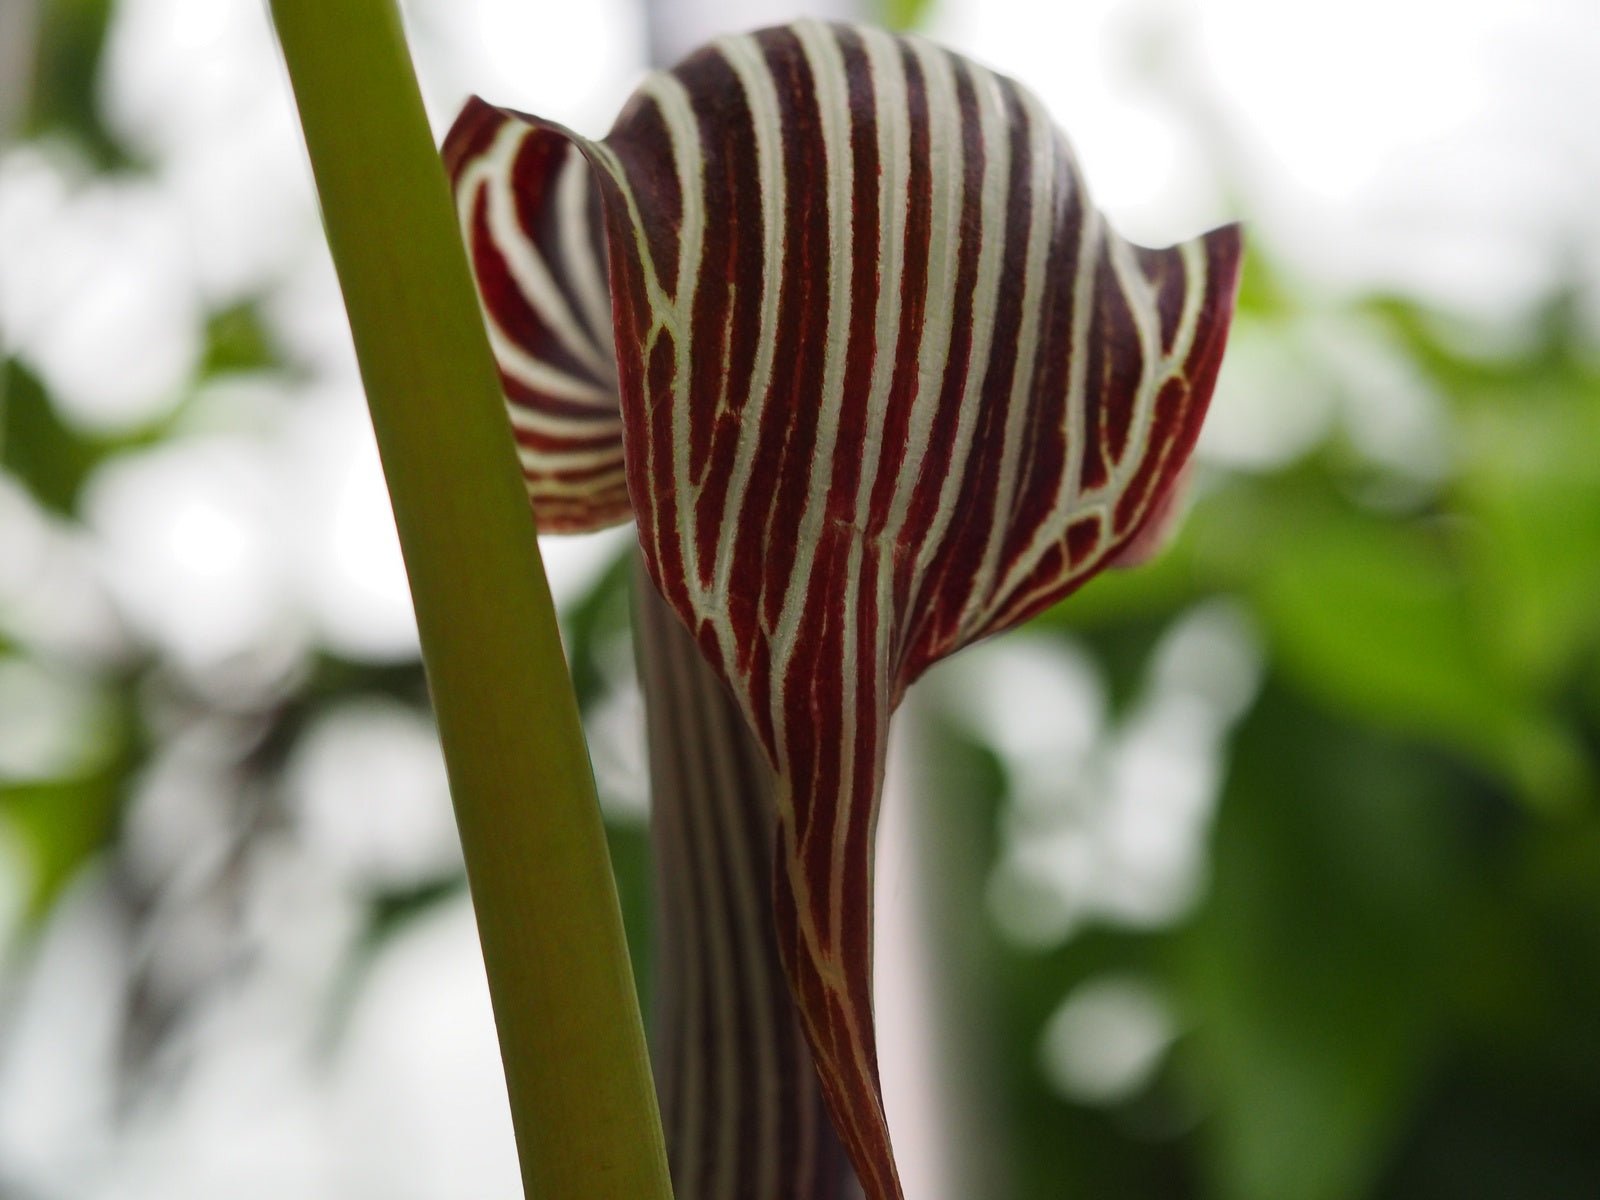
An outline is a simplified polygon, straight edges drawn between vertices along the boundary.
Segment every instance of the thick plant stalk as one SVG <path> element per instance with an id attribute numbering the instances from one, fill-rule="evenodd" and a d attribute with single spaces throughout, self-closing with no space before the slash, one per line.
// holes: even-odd
<path id="1" fill-rule="evenodd" d="M 593 782 L 496 376 L 443 177 L 392 0 L 273 0 L 272 9 L 300 111 L 333 257 L 340 278 L 406 563 L 477 916 L 527 1194 L 539 1200 L 667 1200 L 671 1193 L 652 1080 Z"/>
<path id="2" fill-rule="evenodd" d="M 656 1072 L 675 1192 L 680 1200 L 850 1200 L 861 1192 L 831 1121 L 779 957 L 770 903 L 776 816 L 776 780 L 735 701 L 644 573 L 640 565 L 636 588 L 634 632 L 647 711 L 658 896 L 658 944 L 655 1025 Z"/>

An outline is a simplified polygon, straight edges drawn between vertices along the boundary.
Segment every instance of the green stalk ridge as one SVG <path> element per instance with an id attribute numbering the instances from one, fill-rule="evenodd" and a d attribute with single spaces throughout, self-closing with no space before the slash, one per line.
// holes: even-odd
<path id="1" fill-rule="evenodd" d="M 295 94 L 404 552 L 489 980 L 526 1193 L 533 1200 L 671 1200 L 657 1105 L 593 779 L 499 387 L 449 197 L 393 0 L 272 0 L 271 7 Z"/>

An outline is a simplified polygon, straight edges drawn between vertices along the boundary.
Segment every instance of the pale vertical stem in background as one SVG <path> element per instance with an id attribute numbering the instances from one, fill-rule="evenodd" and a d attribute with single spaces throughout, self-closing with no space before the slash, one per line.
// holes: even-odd
<path id="1" fill-rule="evenodd" d="M 1013 1195 L 1008 1167 L 1004 1088 L 994 1065 L 999 1059 L 989 1002 L 992 964 L 984 960 L 989 910 L 982 904 L 994 837 L 988 806 L 955 795 L 939 771 L 940 752 L 915 689 L 896 717 L 880 820 L 875 989 L 887 1107 L 907 1195 L 922 1200 L 962 1200 Z"/>
<path id="2" fill-rule="evenodd" d="M 934 1051 L 942 1048 L 929 993 L 935 975 L 926 925 L 930 908 L 921 875 L 926 866 L 921 827 L 927 819 L 913 809 L 922 796 L 912 794 L 907 774 L 911 739 L 916 733 L 903 710 L 892 733 L 877 833 L 879 845 L 875 886 L 874 1002 L 886 1113 L 889 1119 L 901 1180 L 907 1196 L 923 1200 L 964 1200 L 976 1194 L 959 1189 L 952 1177 L 956 1148 L 934 1133 L 947 1127 L 944 1064 Z M 936 781 L 921 778 L 917 783 L 936 788 Z"/>
<path id="3" fill-rule="evenodd" d="M 669 1200 L 671 1189 L 644 1036 L 594 784 L 503 401 L 441 162 L 434 147 L 394 0 L 273 0 L 271 6 L 299 111 L 404 552 L 493 1003 L 526 1192 L 531 1200 Z"/>
<path id="4" fill-rule="evenodd" d="M 0 148 L 9 142 L 21 124 L 29 103 L 35 66 L 34 57 L 37 50 L 38 0 L 0 0 Z"/>
<path id="5" fill-rule="evenodd" d="M 652 790 L 652 840 L 656 862 L 658 944 L 654 1035 L 657 1075 L 674 1184 L 679 1200 L 850 1200 L 861 1193 L 832 1126 L 777 952 L 771 900 L 775 817 L 774 778 L 733 697 L 706 664 L 693 640 L 650 583 L 640 564 L 636 572 L 635 637 L 647 713 Z"/>

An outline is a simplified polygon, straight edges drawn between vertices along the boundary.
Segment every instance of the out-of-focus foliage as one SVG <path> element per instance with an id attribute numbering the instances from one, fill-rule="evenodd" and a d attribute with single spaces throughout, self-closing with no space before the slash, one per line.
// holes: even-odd
<path id="1" fill-rule="evenodd" d="M 1211 454 L 1178 542 L 1147 568 L 1103 578 L 1031 626 L 935 673 L 920 701 L 918 804 L 944 988 L 934 1003 L 960 1068 L 967 1160 L 994 1186 L 977 1200 L 1589 1200 L 1600 1185 L 1600 350 L 1584 340 L 1569 297 L 1553 296 L 1535 326 L 1469 332 L 1401 297 L 1332 298 L 1284 276 L 1257 246 L 1218 411 L 1261 384 L 1250 363 L 1271 357 L 1284 411 L 1320 403 L 1335 415 L 1301 451 L 1249 465 Z M 61 583 L 38 553 L 0 566 L 0 862 L 12 908 L 3 995 L 25 989 L 35 955 L 87 887 L 114 897 L 123 1113 L 146 1119 L 182 1090 L 183 1071 L 243 974 L 284 972 L 278 999 L 312 1009 L 326 1055 L 358 1033 L 360 995 L 385 953 L 461 903 L 464 882 L 449 848 L 370 861 L 318 833 L 331 816 L 303 797 L 338 728 L 389 730 L 353 778 L 387 788 L 407 721 L 426 729 L 426 691 L 416 659 L 320 645 L 200 674 L 105 606 L 103 635 L 42 633 L 25 600 Z M 5 360 L 0 428 L 0 521 L 43 529 L 69 549 L 92 536 L 84 501 L 107 471 L 144 453 L 226 431 L 253 437 L 260 413 L 196 400 L 208 388 L 303 383 L 311 367 L 281 350 L 266 303 L 228 297 L 206 315 L 200 363 L 166 417 L 115 433 L 81 427 L 29 361 Z M 606 732 L 633 719 L 627 629 L 629 565 L 619 557 L 564 614 L 574 677 L 593 728 L 638 979 L 648 980 L 651 885 L 644 827 Z M 95 69 L 110 4 L 60 0 L 43 5 L 37 86 L 24 131 L 123 179 L 146 169 L 100 120 Z M 0 1194 L 90 1195 L 68 1180 L 0 1157 Z M 1036 698 L 1012 659 L 974 695 L 959 672 L 1002 659 L 1009 644 L 1066 697 Z M 0 1086 L 14 1087 L 30 1027 L 0 1002 Z M 223 1132 L 211 1128 L 221 1178 L 259 1166 Z M 251 941 L 276 912 L 305 943 L 288 952 Z M 86 566 L 48 604 L 71 610 L 96 583 Z M 400 799 L 387 793 L 345 819 L 360 835 Z M 1017 710 L 1041 723 L 1028 744 L 997 718 Z"/>
<path id="2" fill-rule="evenodd" d="M 23 127 L 24 134 L 34 136 L 65 135 L 75 140 L 80 148 L 100 164 L 111 169 L 129 163 L 128 150 L 105 129 L 96 107 L 95 75 L 100 62 L 113 5 L 112 0 L 51 0 L 40 5 L 44 18 L 38 25 L 34 72 Z"/>
<path id="3" fill-rule="evenodd" d="M 1208 880 L 1188 913 L 1157 929 L 1095 924 L 1053 946 L 1020 948 L 980 918 L 950 972 L 1000 980 L 966 999 L 968 1021 L 1000 1029 L 989 1045 L 1008 1108 L 1016 1196 L 1222 1197 L 1236 1199 L 1583 1197 L 1600 1191 L 1600 711 L 1600 467 L 1600 370 L 1557 304 L 1519 348 L 1479 354 L 1427 313 L 1388 298 L 1342 312 L 1390 346 L 1442 402 L 1440 435 L 1451 448 L 1448 468 L 1431 480 L 1386 478 L 1338 433 L 1288 467 L 1206 479 L 1180 541 L 1152 568 L 1101 581 L 1044 618 L 1052 634 L 1088 651 L 1125 707 L 1146 688 L 1152 650 L 1172 621 L 1211 598 L 1238 603 L 1265 651 L 1261 689 L 1232 734 L 1209 840 Z M 1162 997 L 1171 1019 L 1157 1064 L 1116 1099 L 1070 1100 L 1048 1085 L 1041 1036 L 1063 999 L 1094 979 L 1130 975 Z M 1259 256 L 1238 318 L 1242 336 L 1273 335 L 1304 319 L 1304 303 L 1262 283 Z M 995 820 L 1018 802 L 1005 757 L 970 739 L 956 754 L 991 766 L 977 774 L 951 767 L 952 776 L 988 793 Z"/>
<path id="4" fill-rule="evenodd" d="M 934 0 L 878 0 L 879 15 L 878 19 L 885 27 L 896 30 L 913 30 L 919 27 L 925 20 Z"/>

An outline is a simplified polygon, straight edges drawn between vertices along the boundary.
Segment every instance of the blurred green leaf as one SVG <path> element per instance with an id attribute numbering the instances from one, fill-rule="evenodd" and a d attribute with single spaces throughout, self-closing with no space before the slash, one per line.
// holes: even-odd
<path id="1" fill-rule="evenodd" d="M 114 435 L 96 435 L 79 430 L 64 420 L 42 381 L 19 360 L 11 356 L 0 363 L 0 464 L 26 486 L 38 503 L 61 516 L 74 516 L 82 489 L 96 468 L 110 457 L 132 450 L 156 445 L 168 437 L 181 414 L 181 409 L 145 426 Z"/>
<path id="2" fill-rule="evenodd" d="M 936 0 L 878 0 L 879 20 L 886 28 L 898 31 L 912 31 L 923 25 Z"/>
<path id="3" fill-rule="evenodd" d="M 105 126 L 98 108 L 98 72 L 114 3 L 110 0 L 43 0 L 30 108 L 22 132 L 31 138 L 55 134 L 69 136 L 103 170 L 133 165 L 129 154 Z"/>
<path id="4" fill-rule="evenodd" d="M 1232 773 L 1215 837 L 1213 887 L 1197 920 L 1182 934 L 1174 959 L 1181 1002 L 1192 1025 L 1182 1060 L 1198 1102 L 1210 1112 L 1201 1130 L 1212 1194 L 1224 1200 L 1344 1200 L 1366 1194 L 1442 1046 L 1444 1014 L 1459 959 L 1471 861 L 1453 826 L 1451 778 L 1427 757 L 1349 726 L 1334 725 L 1281 690 L 1269 689 L 1238 736 Z"/>
<path id="5" fill-rule="evenodd" d="M 30 925 L 44 917 L 64 886 L 70 881 L 77 869 L 105 846 L 116 825 L 120 780 L 110 771 L 85 777 L 0 784 L 0 811 L 26 848 L 30 884 L 23 918 Z"/>
<path id="6" fill-rule="evenodd" d="M 236 371 L 256 371 L 278 368 L 283 365 L 281 356 L 262 320 L 260 311 L 254 302 L 246 302 L 216 311 L 208 317 L 206 332 L 206 348 L 200 374 L 207 377 Z"/>
<path id="7" fill-rule="evenodd" d="M 1600 863 L 1600 816 L 1591 809 L 1575 822 L 1502 821 L 1483 831 L 1486 862 L 1475 871 L 1475 915 L 1461 941 L 1466 953 L 1456 992 L 1462 999 L 1461 1040 L 1450 1067 L 1434 1080 L 1380 1195 L 1386 1200 L 1499 1200 L 1507 1196 L 1588 1198 L 1600 1188 L 1600 1054 Z"/>
<path id="8" fill-rule="evenodd" d="M 372 956 L 396 934 L 417 918 L 430 912 L 442 903 L 459 897 L 467 884 L 464 872 L 452 872 L 408 887 L 382 889 L 368 899 L 368 918 L 361 935 L 363 953 Z"/>
<path id="9" fill-rule="evenodd" d="M 654 922 L 655 888 L 648 824 L 641 822 L 631 823 L 608 819 L 606 827 L 607 842 L 611 858 L 640 1007 L 645 1014 L 652 1012 L 653 967 L 655 955 Z"/>
<path id="10" fill-rule="evenodd" d="M 1600 641 L 1600 470 L 1596 470 L 1596 447 L 1600 447 L 1600 375 L 1567 367 L 1478 392 L 1462 416 L 1467 459 L 1460 486 L 1463 507 L 1475 520 L 1470 568 L 1481 590 L 1480 621 L 1493 629 L 1503 668 L 1544 689 L 1560 684 L 1581 653 Z"/>
<path id="11" fill-rule="evenodd" d="M 1494 678 L 1475 640 L 1462 583 L 1439 542 L 1425 530 L 1324 514 L 1321 520 L 1306 521 L 1290 552 L 1264 561 L 1256 594 L 1285 670 L 1326 701 L 1403 731 L 1444 736 L 1470 752 L 1499 753 L 1496 748 L 1518 735 L 1521 722 L 1514 697 Z"/>
<path id="12" fill-rule="evenodd" d="M 64 516 L 73 513 L 81 487 L 103 455 L 102 447 L 62 422 L 40 380 L 14 357 L 0 365 L 0 463 L 23 483 L 41 505 Z"/>
<path id="13" fill-rule="evenodd" d="M 1495 621 L 1481 621 L 1464 548 L 1472 526 L 1448 519 L 1403 517 L 1365 510 L 1340 495 L 1315 461 L 1299 471 L 1264 480 L 1237 481 L 1196 511 L 1192 533 L 1197 574 L 1215 588 L 1243 592 L 1267 634 L 1277 665 L 1296 686 L 1335 712 L 1404 734 L 1448 745 L 1512 782 L 1526 799 L 1556 808 L 1594 795 L 1594 770 L 1551 697 L 1506 667 Z"/>
<path id="14" fill-rule="evenodd" d="M 618 639 L 631 636 L 630 598 L 636 555 L 631 546 L 619 551 L 587 593 L 562 613 L 563 640 L 580 709 L 586 713 L 607 690 L 607 674 L 602 659 L 608 647 L 616 645 Z"/>
<path id="15" fill-rule="evenodd" d="M 96 728 L 85 731 L 86 758 L 67 764 L 61 776 L 33 778 L 0 777 L 0 816 L 24 849 L 27 878 L 24 923 L 29 927 L 41 920 L 77 871 L 111 842 L 117 831 L 128 781 L 143 759 L 137 716 L 129 694 L 108 689 L 90 719 Z"/>

